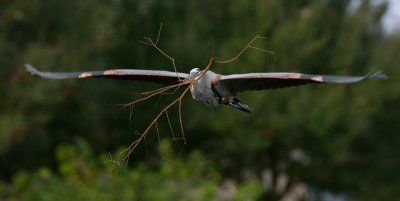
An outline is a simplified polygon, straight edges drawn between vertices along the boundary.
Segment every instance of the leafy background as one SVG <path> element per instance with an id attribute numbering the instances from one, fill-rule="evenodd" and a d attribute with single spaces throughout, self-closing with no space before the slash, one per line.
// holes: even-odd
<path id="1" fill-rule="evenodd" d="M 0 9 L 0 199 L 5 200 L 393 200 L 399 199 L 400 185 L 400 137 L 397 132 L 400 128 L 400 91 L 398 87 L 400 40 L 398 33 L 385 34 L 380 23 L 388 5 L 361 1 L 360 7 L 350 8 L 347 0 L 256 1 L 238 0 L 225 1 L 107 0 L 68 1 L 46 0 L 2 0 Z M 115 158 L 143 131 L 162 106 L 172 100 L 173 96 L 167 94 L 135 106 L 131 119 L 129 108 L 121 108 L 118 104 L 131 102 L 141 92 L 161 87 L 158 85 L 125 81 L 95 79 L 91 80 L 48 80 L 30 76 L 22 66 L 29 62 L 45 71 L 75 71 L 117 68 L 131 68 L 172 70 L 171 62 L 154 49 L 139 42 L 143 36 L 156 37 L 161 20 L 163 25 L 159 46 L 176 59 L 178 71 L 186 72 L 195 67 L 205 67 L 213 47 L 218 58 L 232 58 L 254 35 L 262 35 L 269 39 L 256 41 L 256 46 L 275 51 L 278 62 L 271 55 L 250 49 L 234 62 L 214 66 L 212 70 L 222 73 L 288 71 L 325 74 L 362 75 L 374 70 L 381 70 L 390 76 L 388 80 L 371 80 L 351 85 L 313 85 L 254 93 L 244 93 L 239 97 L 254 108 L 254 113 L 250 115 L 225 107 L 214 109 L 193 101 L 189 96 L 184 99 L 183 110 L 184 126 L 187 143 L 181 153 L 182 141 L 173 141 L 166 119 L 159 122 L 161 141 L 153 130 L 130 158 L 128 166 L 120 167 L 115 175 L 111 174 L 116 163 L 110 162 L 110 154 Z M 175 132 L 180 133 L 176 107 L 171 113 Z"/>

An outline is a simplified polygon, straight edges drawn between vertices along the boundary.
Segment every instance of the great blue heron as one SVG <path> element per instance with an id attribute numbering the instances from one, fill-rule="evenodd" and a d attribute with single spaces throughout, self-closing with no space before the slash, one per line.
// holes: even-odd
<path id="1" fill-rule="evenodd" d="M 253 110 L 247 105 L 242 103 L 237 99 L 236 95 L 240 92 L 248 90 L 263 90 L 287 87 L 313 83 L 337 83 L 341 84 L 358 82 L 367 79 L 384 79 L 388 78 L 385 74 L 377 73 L 361 76 L 344 76 L 322 75 L 316 75 L 297 73 L 280 72 L 272 73 L 250 73 L 242 74 L 220 75 L 209 70 L 203 74 L 199 68 L 192 69 L 189 74 L 176 72 L 153 70 L 127 69 L 116 69 L 100 71 L 66 72 L 43 72 L 38 70 L 28 63 L 24 67 L 33 75 L 37 75 L 44 78 L 56 79 L 79 78 L 90 78 L 94 77 L 117 78 L 152 82 L 164 84 L 176 84 L 188 78 L 193 78 L 194 82 L 191 86 L 191 91 L 193 99 L 203 102 L 208 105 L 216 107 L 222 104 L 229 105 L 242 111 L 250 113 Z M 191 83 L 187 81 L 187 86 Z"/>

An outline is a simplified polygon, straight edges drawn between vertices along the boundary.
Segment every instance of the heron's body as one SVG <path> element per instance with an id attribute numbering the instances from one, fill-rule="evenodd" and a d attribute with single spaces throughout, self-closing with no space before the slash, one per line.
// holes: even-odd
<path id="1" fill-rule="evenodd" d="M 190 78 L 196 79 L 191 86 L 190 90 L 192 94 L 193 99 L 203 102 L 208 105 L 216 107 L 222 104 L 229 105 L 240 110 L 247 112 L 253 111 L 250 107 L 242 103 L 237 99 L 236 95 L 240 92 L 248 90 L 265 90 L 286 87 L 295 86 L 312 83 L 337 83 L 342 84 L 358 82 L 367 79 L 387 79 L 386 75 L 378 73 L 362 76 L 343 76 L 321 75 L 316 75 L 297 73 L 252 73 L 242 74 L 222 75 L 209 71 L 203 73 L 199 68 L 191 69 L 190 74 L 166 71 L 150 70 L 126 69 L 117 69 L 102 71 L 70 72 L 42 72 L 27 63 L 26 68 L 31 74 L 46 78 L 54 79 L 77 78 L 103 77 L 110 78 L 119 78 L 153 82 L 165 84 L 170 84 L 179 83 L 183 80 Z"/>
<path id="2" fill-rule="evenodd" d="M 213 80 L 218 76 L 214 72 L 208 71 L 201 77 L 197 77 L 195 78 L 196 80 L 193 84 L 190 89 L 193 99 L 203 102 L 208 105 L 216 107 L 219 105 L 218 99 L 217 95 L 213 92 L 213 86 L 212 84 Z"/>
<path id="3" fill-rule="evenodd" d="M 191 70 L 190 76 L 197 76 L 195 81 L 191 87 L 191 91 L 193 99 L 203 102 L 210 106 L 217 107 L 221 104 L 229 105 L 243 111 L 251 113 L 252 109 L 250 107 L 240 102 L 236 97 L 236 93 L 228 88 L 227 86 L 219 82 L 221 76 L 211 71 L 207 71 L 203 76 L 200 76 L 201 71 L 197 68 Z"/>

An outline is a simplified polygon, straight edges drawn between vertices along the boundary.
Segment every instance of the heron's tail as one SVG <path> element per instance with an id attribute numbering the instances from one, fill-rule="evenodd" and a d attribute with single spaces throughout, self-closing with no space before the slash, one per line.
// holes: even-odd
<path id="1" fill-rule="evenodd" d="M 233 99 L 233 100 L 229 102 L 229 105 L 235 108 L 245 112 L 250 113 L 253 111 L 252 108 L 251 108 L 247 105 L 242 103 L 236 98 Z"/>

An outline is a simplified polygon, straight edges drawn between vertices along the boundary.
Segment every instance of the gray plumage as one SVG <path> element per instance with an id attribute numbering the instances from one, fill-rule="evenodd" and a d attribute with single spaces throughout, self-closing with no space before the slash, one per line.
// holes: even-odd
<path id="1" fill-rule="evenodd" d="M 125 79 L 152 82 L 164 84 L 173 84 L 188 77 L 188 74 L 184 73 L 179 73 L 167 71 L 155 70 L 126 69 L 115 69 L 100 71 L 93 71 L 71 72 L 43 72 L 38 70 L 30 64 L 25 65 L 26 70 L 30 72 L 33 75 L 37 75 L 44 78 L 54 79 L 83 78 L 97 78 L 101 77 L 106 78 Z"/>
<path id="2" fill-rule="evenodd" d="M 359 82 L 366 79 L 387 79 L 387 76 L 378 72 L 376 73 L 363 76 L 346 76 L 318 75 L 280 72 L 274 73 L 253 73 L 241 74 L 221 75 L 208 70 L 201 78 L 200 76 L 202 71 L 198 68 L 191 69 L 190 74 L 166 71 L 154 70 L 126 69 L 117 69 L 101 71 L 64 72 L 43 72 L 26 63 L 25 68 L 33 75 L 37 75 L 41 77 L 53 79 L 82 78 L 87 78 L 98 77 L 124 79 L 153 82 L 164 84 L 176 84 L 185 79 L 190 77 L 196 79 L 195 83 L 191 86 L 191 91 L 193 99 L 203 102 L 208 105 L 216 107 L 222 104 L 229 105 L 243 111 L 248 112 L 253 111 L 250 107 L 240 102 L 236 96 L 239 92 L 250 90 L 265 90 L 279 88 L 302 85 L 312 83 L 334 83 L 343 84 Z"/>

